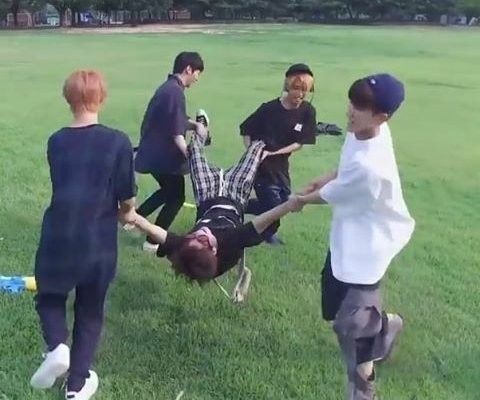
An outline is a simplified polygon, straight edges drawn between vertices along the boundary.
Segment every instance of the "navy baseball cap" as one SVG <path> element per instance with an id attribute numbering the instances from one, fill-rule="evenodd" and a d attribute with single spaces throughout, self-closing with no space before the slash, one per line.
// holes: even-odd
<path id="1" fill-rule="evenodd" d="M 391 75 L 386 73 L 381 73 L 365 77 L 363 80 L 368 84 L 373 93 L 374 97 L 375 105 L 378 111 L 382 112 L 390 116 L 398 109 L 405 98 L 405 91 L 403 83 Z"/>
<path id="2" fill-rule="evenodd" d="M 298 74 L 307 74 L 313 77 L 314 76 L 312 71 L 308 65 L 301 63 L 296 63 L 298 64 L 294 64 L 289 67 L 285 74 L 285 77 L 287 77 Z"/>

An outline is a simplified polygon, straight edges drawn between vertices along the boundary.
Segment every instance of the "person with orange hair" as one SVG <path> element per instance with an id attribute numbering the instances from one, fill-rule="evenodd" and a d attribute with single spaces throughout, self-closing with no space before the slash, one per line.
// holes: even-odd
<path id="1" fill-rule="evenodd" d="M 69 371 L 65 395 L 67 400 L 89 400 L 98 388 L 98 377 L 95 372 L 90 370 L 102 329 L 104 313 L 104 304 L 108 288 L 115 274 L 117 259 L 117 217 L 127 222 L 130 214 L 134 212 L 136 189 L 133 164 L 133 150 L 128 135 L 98 123 L 98 115 L 107 95 L 105 81 L 99 72 L 91 70 L 80 70 L 71 74 L 64 83 L 63 94 L 73 114 L 73 119 L 70 124 L 54 133 L 48 140 L 47 153 L 52 185 L 52 195 L 50 204 L 44 214 L 40 239 L 35 262 L 35 277 L 38 287 L 36 306 L 44 339 L 48 349 L 43 362 L 31 379 L 31 385 L 38 389 L 51 388 L 57 379 Z M 66 304 L 69 293 L 75 289 L 74 320 L 71 349 L 67 344 L 68 332 L 66 317 Z"/>
<path id="2" fill-rule="evenodd" d="M 287 201 L 291 192 L 291 186 L 289 172 L 289 158 L 292 153 L 301 149 L 304 144 L 315 144 L 316 118 L 316 109 L 306 99 L 307 94 L 314 91 L 314 74 L 306 64 L 294 64 L 286 71 L 282 96 L 263 104 L 240 125 L 240 133 L 244 139 L 245 146 L 249 146 L 253 140 L 262 140 L 266 145 L 263 155 L 263 161 L 258 170 L 254 186 L 256 198 L 250 200 L 246 209 L 246 213 L 258 215 Z M 268 243 L 276 245 L 284 243 L 275 233 L 266 239 Z"/>

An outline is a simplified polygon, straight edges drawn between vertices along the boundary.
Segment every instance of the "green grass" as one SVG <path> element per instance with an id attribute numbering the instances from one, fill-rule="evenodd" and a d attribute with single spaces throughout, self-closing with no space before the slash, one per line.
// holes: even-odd
<path id="1" fill-rule="evenodd" d="M 317 77 L 314 101 L 320 120 L 343 124 L 348 85 L 357 77 L 375 71 L 391 71 L 407 84 L 407 102 L 391 125 L 407 203 L 418 224 L 411 244 L 392 265 L 384 282 L 386 309 L 400 311 L 409 321 L 394 359 L 378 369 L 379 392 L 385 400 L 479 400 L 480 348 L 478 339 L 480 294 L 478 209 L 480 173 L 480 147 L 478 143 L 480 80 L 479 31 L 474 29 L 364 28 L 291 25 L 262 26 L 217 35 L 199 34 L 71 35 L 45 32 L 0 34 L 0 149 L 0 274 L 31 274 L 42 215 L 49 201 L 50 187 L 45 151 L 47 136 L 70 120 L 60 94 L 63 80 L 75 67 L 94 67 L 103 70 L 111 91 L 101 122 L 125 130 L 136 143 L 143 110 L 155 87 L 163 81 L 177 52 L 186 49 L 198 49 L 206 60 L 206 71 L 198 85 L 187 92 L 190 113 L 200 106 L 211 114 L 214 142 L 208 157 L 222 165 L 230 165 L 243 151 L 237 124 L 260 103 L 280 94 L 283 72 L 290 62 L 309 62 Z M 110 292 L 104 336 L 95 367 L 102 379 L 98 400 L 173 399 L 184 388 L 184 400 L 280 400 L 285 399 L 342 400 L 344 371 L 332 330 L 320 319 L 319 278 L 327 246 L 330 213 L 327 208 L 311 207 L 301 214 L 287 217 L 282 224 L 282 235 L 289 245 L 280 249 L 261 246 L 249 252 L 248 262 L 255 276 L 246 305 L 233 307 L 213 284 L 200 289 L 174 277 L 165 262 L 140 252 L 141 240 L 122 234 L 118 276 Z M 59 391 L 33 392 L 27 382 L 40 361 L 42 343 L 31 294 L 18 296 L 0 295 L 0 400 L 61 399 Z M 324 137 L 292 158 L 292 175 L 295 188 L 335 166 L 343 138 Z M 192 224 L 193 210 L 183 208 L 173 227 L 182 232 Z M 155 187 L 151 178 L 143 176 L 139 179 L 141 200 Z M 222 281 L 230 289 L 234 282 L 233 274 Z"/>

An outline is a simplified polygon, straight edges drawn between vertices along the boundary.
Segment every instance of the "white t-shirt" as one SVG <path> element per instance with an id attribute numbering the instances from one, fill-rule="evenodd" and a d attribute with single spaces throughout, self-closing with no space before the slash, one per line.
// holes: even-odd
<path id="1" fill-rule="evenodd" d="M 408 242 L 413 232 L 415 223 L 408 210 L 404 201 L 389 128 L 386 122 L 380 126 L 380 132 L 376 137 L 366 140 L 358 140 L 353 133 L 348 133 L 341 154 L 337 177 L 320 189 L 320 195 L 325 201 L 333 206 L 333 217 L 330 235 L 331 262 L 333 275 L 342 282 L 358 284 L 374 284 L 383 277 L 391 261 Z"/>

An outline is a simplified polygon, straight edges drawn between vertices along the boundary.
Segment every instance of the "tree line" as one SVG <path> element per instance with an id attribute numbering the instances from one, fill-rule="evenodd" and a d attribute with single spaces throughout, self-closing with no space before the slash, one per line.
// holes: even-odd
<path id="1" fill-rule="evenodd" d="M 21 9 L 33 12 L 43 9 L 48 2 L 59 12 L 61 26 L 64 22 L 65 11 L 69 10 L 72 16 L 86 10 L 97 10 L 108 16 L 119 11 L 127 11 L 129 23 L 150 22 L 172 19 L 171 10 L 188 9 L 193 20 L 215 19 L 229 19 L 233 20 L 244 19 L 256 20 L 281 19 L 296 19 L 308 21 L 323 20 L 329 21 L 346 20 L 354 22 L 365 21 L 400 21 L 413 20 L 416 16 L 428 21 L 438 22 L 441 15 L 450 15 L 461 14 L 466 15 L 468 19 L 480 16 L 480 0 L 47 0 L 0 0 L 0 21 L 4 20 L 9 12 L 13 15 L 14 25 L 17 25 L 17 15 Z M 76 18 L 72 18 L 72 24 L 75 25 Z"/>

